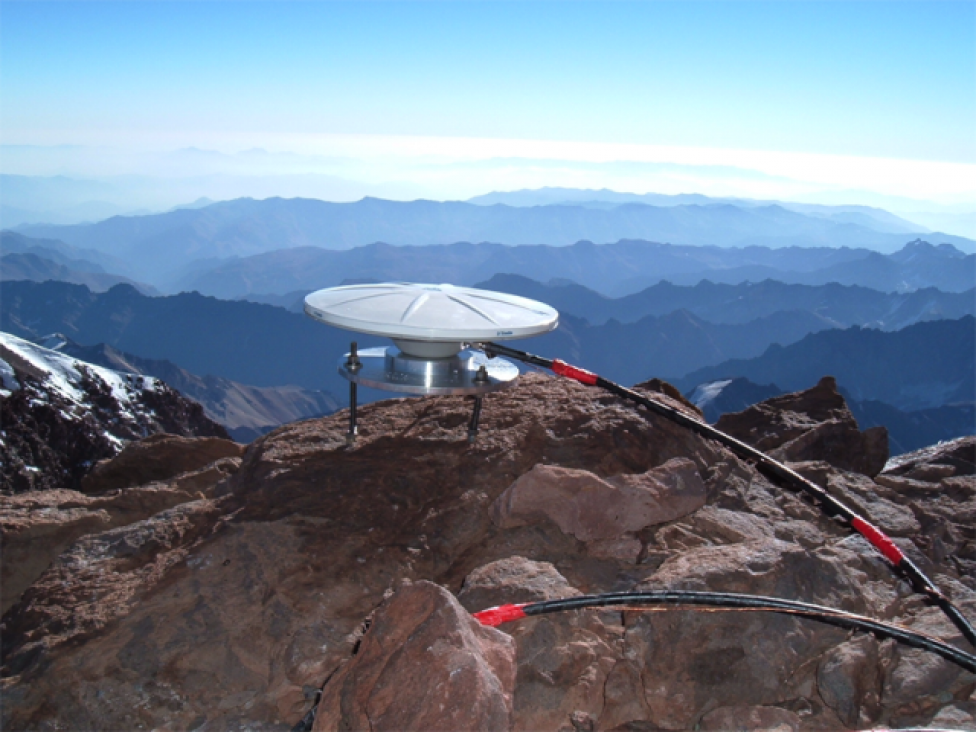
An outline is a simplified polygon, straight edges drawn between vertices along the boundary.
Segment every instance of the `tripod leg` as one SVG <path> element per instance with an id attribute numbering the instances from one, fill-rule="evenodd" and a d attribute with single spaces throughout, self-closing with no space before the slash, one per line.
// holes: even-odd
<path id="1" fill-rule="evenodd" d="M 479 423 L 483 400 L 482 396 L 476 396 L 475 398 L 474 407 L 468 429 L 468 439 L 469 443 L 473 443 L 477 436 Z"/>
<path id="2" fill-rule="evenodd" d="M 349 428 L 346 437 L 346 441 L 349 446 L 355 442 L 357 435 L 357 384 L 354 382 L 350 382 L 350 393 Z"/>

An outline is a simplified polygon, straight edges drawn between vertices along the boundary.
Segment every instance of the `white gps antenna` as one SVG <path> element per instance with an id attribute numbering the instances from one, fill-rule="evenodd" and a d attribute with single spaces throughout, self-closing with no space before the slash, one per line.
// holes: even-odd
<path id="1" fill-rule="evenodd" d="M 356 438 L 357 385 L 416 395 L 471 395 L 476 399 L 468 431 L 469 441 L 476 439 L 483 395 L 514 386 L 520 373 L 514 364 L 502 358 L 488 358 L 483 352 L 468 348 L 468 344 L 536 336 L 555 330 L 558 324 L 558 312 L 545 304 L 513 295 L 443 284 L 383 283 L 334 287 L 313 292 L 305 297 L 305 312 L 311 317 L 332 326 L 368 334 L 390 337 L 396 346 L 358 350 L 356 342 L 338 364 L 338 373 L 350 382 L 350 423 L 347 439 L 351 444 Z"/>

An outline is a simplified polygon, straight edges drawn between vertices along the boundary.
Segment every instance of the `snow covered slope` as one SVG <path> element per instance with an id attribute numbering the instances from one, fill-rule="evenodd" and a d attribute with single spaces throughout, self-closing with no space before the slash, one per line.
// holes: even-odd
<path id="1" fill-rule="evenodd" d="M 189 436 L 227 436 L 223 428 L 205 416 L 200 405 L 184 398 L 160 380 L 150 377 L 123 373 L 75 359 L 0 331 L 0 475 L 3 490 L 15 492 L 40 488 L 77 487 L 81 478 L 97 460 L 114 456 L 126 442 L 159 432 L 168 432 Z"/>

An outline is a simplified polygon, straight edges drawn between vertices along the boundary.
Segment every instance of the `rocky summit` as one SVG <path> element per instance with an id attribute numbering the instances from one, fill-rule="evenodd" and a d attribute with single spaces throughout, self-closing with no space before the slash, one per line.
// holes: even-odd
<path id="1" fill-rule="evenodd" d="M 720 445 L 590 387 L 529 373 L 514 390 L 485 398 L 481 433 L 473 444 L 467 441 L 468 400 L 449 397 L 393 400 L 360 407 L 360 439 L 347 446 L 345 413 L 287 425 L 253 442 L 240 454 L 213 444 L 193 452 L 198 458 L 166 467 L 175 447 L 160 438 L 135 444 L 77 490 L 41 491 L 1 498 L 5 557 L 35 557 L 33 568 L 4 583 L 2 717 L 3 729 L 72 730 L 613 730 L 833 730 L 928 725 L 959 729 L 976 728 L 976 676 L 929 652 L 790 615 L 681 608 L 575 610 L 485 627 L 470 614 L 497 605 L 637 589 L 680 589 L 749 593 L 811 602 L 897 623 L 966 648 L 954 626 L 917 596 L 870 545 L 797 495 L 774 485 Z M 873 519 L 972 618 L 976 617 L 976 442 L 972 437 L 892 460 L 884 470 L 883 436 L 861 433 L 829 379 L 807 393 L 769 401 L 738 420 L 739 435 L 778 452 L 790 466 Z M 697 418 L 696 410 L 660 389 L 654 397 Z"/>

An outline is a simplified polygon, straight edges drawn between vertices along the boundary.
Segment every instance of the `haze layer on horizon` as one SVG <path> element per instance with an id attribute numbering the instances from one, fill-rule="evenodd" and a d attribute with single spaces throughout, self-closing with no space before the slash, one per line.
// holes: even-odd
<path id="1" fill-rule="evenodd" d="M 336 201 L 368 196 L 458 199 L 496 190 L 557 186 L 766 198 L 831 199 L 907 198 L 959 205 L 976 201 L 976 4 L 965 2 L 701 3 L 107 3 L 4 3 L 1 29 L 0 165 L 4 173 L 90 177 L 117 175 L 302 177 Z"/>

